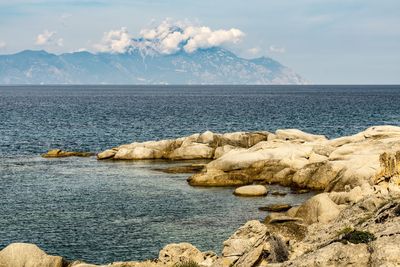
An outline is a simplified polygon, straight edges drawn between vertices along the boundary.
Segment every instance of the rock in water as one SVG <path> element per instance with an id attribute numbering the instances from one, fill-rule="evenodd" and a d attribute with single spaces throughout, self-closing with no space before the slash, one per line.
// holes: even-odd
<path id="1" fill-rule="evenodd" d="M 235 189 L 234 194 L 238 196 L 263 196 L 267 195 L 268 191 L 266 187 L 262 185 L 249 185 L 245 186 L 242 186 Z"/>
<path id="2" fill-rule="evenodd" d="M 50 150 L 46 153 L 42 155 L 42 157 L 47 158 L 51 158 L 68 157 L 89 157 L 94 155 L 94 153 L 86 152 L 75 152 L 65 151 L 58 149 L 52 149 L 54 150 Z"/>
<path id="3" fill-rule="evenodd" d="M 263 207 L 259 207 L 258 209 L 262 211 L 280 212 L 286 211 L 290 209 L 292 206 L 288 204 L 273 204 Z"/>
<path id="4" fill-rule="evenodd" d="M 19 243 L 13 243 L 8 246 L 0 251 L 0 267 L 62 267 L 66 265 L 62 257 L 56 256 L 52 256 L 48 255 L 42 250 L 33 244 Z"/>
<path id="5" fill-rule="evenodd" d="M 161 168 L 155 169 L 153 170 L 160 171 L 166 173 L 178 174 L 181 173 L 197 173 L 201 171 L 204 167 L 204 165 L 202 164 L 190 164 L 192 165 L 176 166 L 165 168 Z"/>
<path id="6" fill-rule="evenodd" d="M 106 159 L 110 159 L 110 158 L 114 157 L 117 152 L 117 150 L 111 149 L 107 150 L 106 150 L 97 154 L 97 159 L 101 160 Z"/>

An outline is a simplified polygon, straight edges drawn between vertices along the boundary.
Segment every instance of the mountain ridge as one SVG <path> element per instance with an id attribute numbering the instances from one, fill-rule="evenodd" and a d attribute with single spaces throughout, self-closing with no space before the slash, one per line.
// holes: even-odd
<path id="1" fill-rule="evenodd" d="M 181 51 L 173 54 L 165 55 L 143 49 L 135 48 L 128 50 L 124 53 L 93 53 L 86 51 L 82 51 L 57 54 L 50 53 L 44 50 L 25 50 L 11 55 L 0 55 L 0 84 L 306 84 L 306 80 L 289 68 L 269 57 L 262 57 L 251 59 L 240 58 L 231 51 L 218 47 L 199 49 L 192 53 Z"/>

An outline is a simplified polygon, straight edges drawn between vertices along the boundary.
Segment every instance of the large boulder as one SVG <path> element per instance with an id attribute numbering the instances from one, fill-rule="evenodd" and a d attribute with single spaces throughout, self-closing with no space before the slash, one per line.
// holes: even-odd
<path id="1" fill-rule="evenodd" d="M 181 243 L 177 244 L 168 244 L 159 252 L 159 256 L 158 260 L 162 263 L 166 265 L 175 265 L 173 264 L 189 261 L 193 261 L 199 263 L 205 260 L 202 252 L 192 245 L 188 243 Z"/>
<path id="2" fill-rule="evenodd" d="M 218 258 L 216 254 L 212 252 L 205 252 L 203 253 L 194 246 L 188 243 L 180 243 L 178 244 L 169 244 L 164 247 L 159 253 L 159 257 L 156 262 L 157 262 L 158 266 L 177 266 L 177 264 L 183 264 L 189 262 L 194 262 L 203 267 L 210 266 L 215 262 Z"/>
<path id="3" fill-rule="evenodd" d="M 9 245 L 0 251 L 0 267 L 63 267 L 67 265 L 63 258 L 58 256 L 54 256 L 48 255 L 42 250 L 33 244 L 21 243 L 14 243 Z"/>
<path id="4" fill-rule="evenodd" d="M 310 224 L 318 222 L 326 223 L 336 218 L 340 212 L 340 207 L 334 202 L 329 197 L 328 193 L 324 193 L 316 195 L 308 200 L 298 208 L 296 214 L 295 212 L 295 217 L 302 218 L 306 223 Z"/>
<path id="5" fill-rule="evenodd" d="M 190 143 L 190 144 L 183 146 L 180 147 L 174 150 L 170 153 L 168 157 L 169 159 L 178 160 L 200 159 L 211 159 L 213 158 L 215 149 L 206 144 L 200 143 Z"/>
<path id="6" fill-rule="evenodd" d="M 236 231 L 229 239 L 224 242 L 224 247 L 222 252 L 222 256 L 225 262 L 230 262 L 231 264 L 237 261 L 241 258 L 247 258 L 247 262 L 252 261 L 254 262 L 257 261 L 262 252 L 263 247 L 267 236 L 267 230 L 266 226 L 258 221 L 250 221 Z M 253 253 L 254 249 L 258 253 Z"/>

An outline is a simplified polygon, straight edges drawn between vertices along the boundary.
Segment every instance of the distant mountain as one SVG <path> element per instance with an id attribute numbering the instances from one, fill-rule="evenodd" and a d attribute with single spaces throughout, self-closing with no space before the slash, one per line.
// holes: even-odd
<path id="1" fill-rule="evenodd" d="M 170 55 L 165 55 L 154 52 L 146 53 L 139 49 L 131 49 L 127 52 L 122 54 L 112 53 L 101 53 L 77 52 L 58 55 L 52 54 L 45 51 L 33 51 L 27 50 L 16 54 L 0 56 L 0 84 L 303 84 L 307 82 L 293 71 L 273 59 L 264 57 L 249 60 L 242 58 L 223 48 L 210 48 L 188 53 L 183 51 Z"/>

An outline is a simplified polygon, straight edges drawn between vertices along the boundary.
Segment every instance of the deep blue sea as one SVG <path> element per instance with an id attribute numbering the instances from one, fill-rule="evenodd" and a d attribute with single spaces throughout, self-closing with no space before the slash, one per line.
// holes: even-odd
<path id="1" fill-rule="evenodd" d="M 370 126 L 385 124 L 400 125 L 400 86 L 14 86 L 2 86 L 0 90 L 0 249 L 12 242 L 28 242 L 37 244 L 48 252 L 72 259 L 81 259 L 95 263 L 155 258 L 163 245 L 174 242 L 189 242 L 201 249 L 220 252 L 223 243 L 240 225 L 251 219 L 263 219 L 267 213 L 258 211 L 257 207 L 271 203 L 300 203 L 310 195 L 269 196 L 262 198 L 240 198 L 232 195 L 232 188 L 192 188 L 186 182 L 187 174 L 164 174 L 153 169 L 181 163 L 157 161 L 116 162 L 110 161 L 97 161 L 94 157 L 86 158 L 43 159 L 39 155 L 53 148 L 96 152 L 125 143 L 156 139 L 173 138 L 207 130 L 222 132 L 264 130 L 274 131 L 279 128 L 295 128 L 332 137 L 353 134 Z M 277 188 L 286 192 L 290 189 Z"/>

